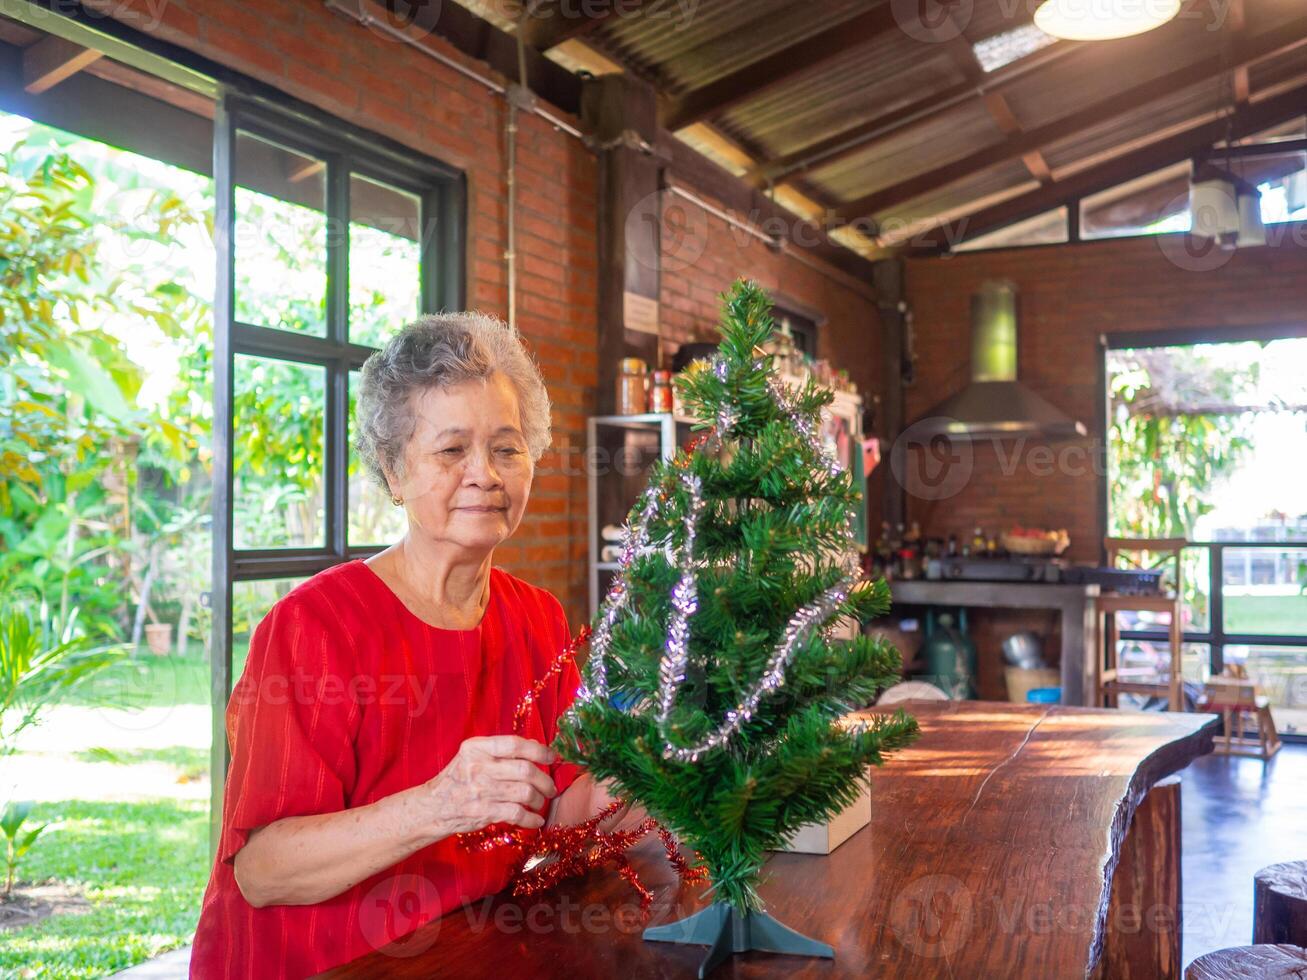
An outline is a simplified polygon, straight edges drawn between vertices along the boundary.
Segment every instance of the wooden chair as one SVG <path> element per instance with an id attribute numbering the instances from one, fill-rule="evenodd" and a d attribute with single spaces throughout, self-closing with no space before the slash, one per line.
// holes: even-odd
<path id="1" fill-rule="evenodd" d="M 1117 567 L 1123 556 L 1131 567 L 1152 570 L 1174 562 L 1173 592 L 1165 591 L 1159 594 L 1132 595 L 1110 592 L 1100 594 L 1095 600 L 1102 645 L 1095 659 L 1095 705 L 1115 708 L 1120 694 L 1143 694 L 1167 698 L 1169 710 L 1184 711 L 1182 664 L 1182 607 L 1183 585 L 1181 552 L 1187 543 L 1184 538 L 1152 539 L 1105 538 L 1104 543 L 1108 566 Z M 1169 676 L 1163 682 L 1132 677 L 1118 665 L 1116 614 L 1127 610 L 1169 613 Z M 1140 555 L 1156 556 L 1152 562 L 1141 561 Z"/>
<path id="2" fill-rule="evenodd" d="M 1261 694 L 1242 666 L 1228 669 L 1227 675 L 1213 678 L 1207 683 L 1199 706 L 1202 710 L 1221 713 L 1223 717 L 1224 735 L 1215 737 L 1213 754 L 1234 755 L 1250 755 L 1269 760 L 1282 745 L 1269 708 L 1269 698 Z M 1257 737 L 1245 736 L 1245 721 L 1249 715 L 1254 716 L 1257 729 Z"/>

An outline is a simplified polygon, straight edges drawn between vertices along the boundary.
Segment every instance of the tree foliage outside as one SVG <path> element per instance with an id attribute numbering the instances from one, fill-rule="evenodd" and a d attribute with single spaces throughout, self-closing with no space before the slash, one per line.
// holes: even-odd
<path id="1" fill-rule="evenodd" d="M 84 632 L 139 645 L 146 622 L 173 623 L 177 649 L 207 649 L 209 617 L 202 599 L 209 588 L 212 415 L 213 186 L 207 177 L 8 115 L 0 118 L 10 143 L 0 159 L 0 539 L 0 589 L 30 591 L 66 617 L 75 608 Z M 235 377 L 236 530 L 238 547 L 273 547 L 323 543 L 324 386 L 321 368 L 242 356 Z M 240 187 L 237 194 L 238 250 L 237 293 L 242 320 L 299 332 L 322 332 L 326 221 L 312 210 Z M 351 289 L 351 317 L 367 323 L 370 337 L 412 318 L 419 284 L 417 243 L 375 228 L 351 227 L 351 269 L 362 281 Z M 384 544 L 402 532 L 393 510 L 374 498 L 362 467 L 351 458 L 351 540 Z M 236 591 L 237 621 L 261 619 L 267 596 L 253 589 Z"/>
<path id="2" fill-rule="evenodd" d="M 0 596 L 0 759 L 15 750 L 15 738 L 59 705 L 170 707 L 177 699 L 207 701 L 209 614 L 204 598 L 211 586 L 213 189 L 209 178 L 16 117 L 0 116 Z M 25 821 L 24 787 L 0 780 L 0 810 L 7 824 L 0 851 L 16 860 L 17 889 L 51 876 L 82 891 L 93 907 L 80 916 L 57 916 L 5 936 L 0 945 L 0 972 L 22 969 L 25 975 L 99 976 L 184 942 L 193 931 L 206 872 L 204 806 L 167 800 L 127 803 L 74 800 L 37 804 Z M 324 425 L 321 376 L 281 362 L 246 358 L 236 375 L 236 526 L 255 546 L 292 544 L 320 533 Z M 322 229 L 298 220 L 294 205 L 242 189 L 239 198 L 242 316 L 278 329 L 310 330 L 324 297 L 293 294 L 292 284 L 311 281 Z M 418 284 L 416 243 L 369 228 L 351 237 L 361 281 L 351 289 L 351 309 L 378 337 L 410 318 Z M 384 543 L 396 537 L 395 509 L 368 498 L 352 501 L 350 535 L 356 543 Z M 279 582 L 235 590 L 233 616 L 238 625 L 263 618 Z M 173 657 L 158 660 L 146 654 L 142 633 L 154 621 L 174 627 Z M 368 483 L 360 465 L 351 460 L 351 494 Z M 122 822 L 126 813 L 143 815 L 139 828 Z"/>
<path id="3" fill-rule="evenodd" d="M 848 472 L 828 468 L 815 436 L 820 409 L 833 396 L 811 384 L 792 396 L 792 411 L 775 397 L 772 361 L 757 351 L 773 330 L 766 293 L 753 283 L 740 282 L 725 301 L 719 366 L 691 373 L 682 383 L 684 400 L 703 428 L 717 426 L 709 441 L 653 468 L 647 505 L 638 502 L 631 521 L 648 529 L 599 614 L 582 693 L 560 726 L 559 751 L 640 804 L 704 858 L 717 900 L 746 915 L 762 908 L 756 885 L 766 855 L 803 824 L 828 819 L 856 798 L 872 764 L 915 737 L 916 723 L 901 713 L 849 728 L 840 717 L 871 702 L 879 690 L 899 679 L 899 655 L 885 640 L 864 635 L 836 640 L 830 630 L 844 616 L 860 622 L 886 613 L 891 598 L 884 580 L 858 586 L 846 558 L 853 545 L 849 521 L 858 496 Z M 686 755 L 707 740 L 760 689 L 755 709 L 723 743 Z M 684 677 L 668 676 L 676 635 L 689 635 Z M 791 653 L 776 676 L 777 653 L 784 645 Z M 611 643 L 601 640 L 611 608 Z M 687 582 L 696 600 L 686 616 Z M 769 673 L 784 680 L 759 687 Z"/>

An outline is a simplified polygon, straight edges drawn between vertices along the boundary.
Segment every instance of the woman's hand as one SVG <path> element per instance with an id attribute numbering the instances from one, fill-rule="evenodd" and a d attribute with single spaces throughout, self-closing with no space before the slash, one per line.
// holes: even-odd
<path id="1" fill-rule="evenodd" d="M 546 818 L 538 812 L 557 793 L 553 781 L 537 764 L 549 765 L 557 760 L 557 754 L 549 747 L 539 742 L 511 735 L 466 738 L 448 765 L 423 787 L 429 799 L 435 837 L 442 837 L 475 830 L 501 821 L 530 829 L 542 827 Z"/>
<path id="2" fill-rule="evenodd" d="M 501 821 L 529 828 L 542 827 L 545 818 L 535 811 L 557 794 L 552 779 L 535 764 L 553 764 L 557 755 L 540 742 L 504 735 L 466 739 L 448 765 L 435 778 L 367 805 L 336 812 L 283 818 L 254 831 L 235 857 L 234 870 L 237 883 L 247 901 L 256 908 L 276 904 L 310 905 L 326 900 L 421 849 L 454 834 L 470 831 Z"/>

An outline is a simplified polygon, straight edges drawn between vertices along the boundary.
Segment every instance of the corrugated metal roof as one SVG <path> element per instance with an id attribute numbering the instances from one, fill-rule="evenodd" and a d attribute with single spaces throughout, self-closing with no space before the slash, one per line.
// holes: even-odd
<path id="1" fill-rule="evenodd" d="M 641 16 L 609 17 L 592 35 L 606 50 L 646 76 L 660 80 L 666 91 L 674 95 L 709 83 L 877 5 L 866 0 L 820 0 L 796 3 L 792 0 L 679 0 L 656 0 L 643 6 Z"/>
<path id="2" fill-rule="evenodd" d="M 1221 112 L 1229 105 L 1229 90 L 1223 78 L 1186 90 L 1168 99 L 1142 107 L 1045 149 L 1044 157 L 1054 171 L 1118 149 L 1122 145 L 1145 139 L 1158 138 L 1199 118 Z"/>
<path id="3" fill-rule="evenodd" d="M 863 150 L 831 165 L 813 170 L 810 175 L 814 183 L 841 201 L 857 198 L 959 158 L 982 147 L 999 143 L 1002 138 L 1001 130 L 990 115 L 976 102 L 961 107 L 924 124 L 870 144 Z"/>
<path id="4" fill-rule="evenodd" d="M 737 133 L 774 155 L 788 154 L 832 133 L 874 118 L 963 80 L 961 70 L 942 50 L 930 49 L 927 58 L 897 43 L 896 37 L 887 37 L 860 49 L 843 54 L 815 69 L 764 92 L 740 106 L 723 114 L 717 121 L 730 132 Z"/>
<path id="5" fill-rule="evenodd" d="M 1089 44 L 1076 49 L 1063 58 L 1004 89 L 1004 95 L 1023 128 L 1033 128 L 1053 122 L 1070 114 L 1157 78 L 1202 57 L 1218 53 L 1220 35 L 1200 31 L 1171 34 L 1171 38 L 1184 37 L 1186 44 L 1150 45 L 1147 35 L 1097 45 Z"/>
<path id="6" fill-rule="evenodd" d="M 791 173 L 824 206 L 838 206 L 1003 143 L 1002 116 L 1005 103 L 1022 132 L 1042 127 L 1221 52 L 1230 40 L 1227 5 L 1191 0 L 1175 22 L 1139 37 L 1046 49 L 1027 60 L 1027 74 L 1001 85 L 1002 103 L 989 105 L 966 86 L 987 84 L 994 75 L 982 74 L 964 46 L 1029 23 L 1032 4 L 1007 0 L 974 0 L 954 6 L 963 41 L 928 44 L 911 29 L 890 29 L 853 50 L 842 51 L 729 104 L 706 119 L 716 131 L 752 154 L 758 164 L 798 155 L 823 141 L 914 106 L 926 108 L 909 124 L 879 132 L 865 144 Z M 585 35 L 585 43 L 655 84 L 661 93 L 675 100 L 892 0 L 649 0 L 636 8 L 622 7 Z M 1229 72 L 1150 101 L 1040 151 L 1056 179 L 1209 118 L 1231 104 L 1233 86 Z M 1022 160 L 1010 158 L 887 210 L 884 219 L 926 221 L 937 215 L 980 209 L 1039 186 Z M 1252 96 L 1307 81 L 1306 45 L 1251 67 Z M 1253 37 L 1307 14 L 1307 0 L 1246 0 L 1246 34 Z M 498 24 L 503 18 L 502 0 L 459 0 Z M 896 0 L 895 13 L 914 4 Z M 1022 73 L 1020 59 L 1009 74 Z"/>

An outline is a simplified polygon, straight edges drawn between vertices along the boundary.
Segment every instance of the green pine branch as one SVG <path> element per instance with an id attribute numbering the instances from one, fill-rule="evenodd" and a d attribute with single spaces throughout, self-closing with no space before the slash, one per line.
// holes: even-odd
<path id="1" fill-rule="evenodd" d="M 705 506 L 695 536 L 697 609 L 690 621 L 689 665 L 668 723 L 671 744 L 686 747 L 706 738 L 755 687 L 794 613 L 814 601 L 846 574 L 842 554 L 852 547 L 848 523 L 859 492 L 846 472 L 829 472 L 815 439 L 820 413 L 833 394 L 810 383 L 781 405 L 775 396 L 772 360 L 761 351 L 773 331 L 767 294 L 754 283 L 739 282 L 725 298 L 718 369 L 703 365 L 678 378 L 685 403 L 705 430 L 727 421 L 717 441 L 654 467 L 649 482 L 660 506 L 648 522 L 649 548 L 623 574 L 629 601 L 614 625 L 606 662 L 610 693 L 618 697 L 578 702 L 560 724 L 558 751 L 638 802 L 704 857 L 718 897 L 744 912 L 761 907 L 756 887 L 765 856 L 805 823 L 828 819 L 856 799 L 869 768 L 916 736 L 916 723 L 905 715 L 879 716 L 860 731 L 844 727 L 839 720 L 899 679 L 899 656 L 889 643 L 868 637 L 827 641 L 823 631 L 845 615 L 860 623 L 888 611 L 889 590 L 883 581 L 854 588 L 797 647 L 779 689 L 764 694 L 756 711 L 723 746 L 690 762 L 667 756 L 654 709 L 659 697 L 659 666 L 666 650 L 672 590 L 681 575 L 675 560 L 686 542 L 684 519 L 690 505 L 682 475 L 693 473 L 701 483 Z"/>

